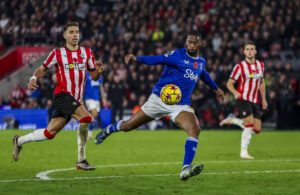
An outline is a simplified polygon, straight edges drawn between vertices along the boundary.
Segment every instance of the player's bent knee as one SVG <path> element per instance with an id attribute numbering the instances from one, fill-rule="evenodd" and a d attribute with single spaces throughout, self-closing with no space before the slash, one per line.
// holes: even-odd
<path id="1" fill-rule="evenodd" d="M 79 122 L 82 123 L 91 123 L 92 119 L 92 117 L 90 116 L 85 116 L 87 117 L 83 117 L 82 120 L 81 118 Z"/>
<path id="2" fill-rule="evenodd" d="M 51 133 L 46 129 L 45 128 L 44 133 L 45 137 L 48 139 L 53 139 L 55 136 L 57 132 L 58 131 L 51 131 Z"/>

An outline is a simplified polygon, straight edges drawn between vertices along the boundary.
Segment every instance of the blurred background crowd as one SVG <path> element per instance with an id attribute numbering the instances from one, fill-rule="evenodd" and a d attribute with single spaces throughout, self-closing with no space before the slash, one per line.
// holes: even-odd
<path id="1" fill-rule="evenodd" d="M 126 1 L 108 0 L 99 1 L 93 0 L 58 0 L 48 1 L 14 0 L 1 0 L 0 5 L 0 38 L 3 43 L 4 50 L 16 45 L 52 45 L 56 47 L 62 46 L 64 42 L 62 32 L 64 24 L 71 21 L 76 21 L 80 22 L 81 40 L 80 45 L 92 48 L 97 59 L 101 58 L 105 65 L 105 70 L 103 77 L 106 101 L 101 107 L 118 110 L 118 117 L 122 119 L 124 111 L 129 110 L 134 111 L 146 101 L 151 92 L 152 88 L 163 70 L 163 66 L 150 66 L 139 64 L 125 65 L 124 56 L 129 53 L 137 55 L 159 55 L 171 50 L 184 47 L 186 33 L 193 31 L 199 31 L 202 35 L 202 46 L 199 54 L 208 60 L 206 68 L 216 82 L 226 93 L 225 103 L 217 102 L 213 91 L 202 82 L 197 85 L 191 98 L 201 125 L 207 128 L 217 128 L 219 121 L 231 112 L 236 112 L 235 101 L 225 86 L 234 65 L 243 59 L 242 51 L 244 42 L 250 40 L 255 41 L 258 51 L 258 59 L 264 61 L 266 66 L 266 72 L 265 77 L 269 107 L 264 116 L 263 121 L 273 123 L 280 129 L 282 119 L 287 118 L 288 123 L 293 123 L 289 116 L 300 116 L 300 93 L 299 73 L 294 69 L 295 65 L 288 61 L 281 61 L 280 54 L 284 51 L 291 51 L 293 56 L 300 59 L 300 10 L 300 0 L 283 0 L 273 1 L 267 0 L 239 1 L 227 0 L 212 1 L 208 0 L 189 0 L 185 1 L 171 0 L 130 0 Z M 48 72 L 44 78 L 39 81 L 40 89 L 33 93 L 17 85 L 11 90 L 9 99 L 0 98 L 1 109 L 32 108 L 50 108 L 52 103 L 52 92 L 55 87 L 56 79 L 53 70 Z"/>

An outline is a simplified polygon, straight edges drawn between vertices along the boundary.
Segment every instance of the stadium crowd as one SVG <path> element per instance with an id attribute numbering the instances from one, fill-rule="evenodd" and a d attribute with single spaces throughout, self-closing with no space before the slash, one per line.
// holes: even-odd
<path id="1" fill-rule="evenodd" d="M 279 52 L 283 50 L 296 51 L 295 55 L 299 54 L 300 42 L 299 38 L 300 14 L 300 2 L 296 0 L 284 1 L 255 0 L 251 1 L 242 0 L 236 1 L 231 0 L 211 1 L 192 0 L 188 1 L 163 0 L 93 1 L 75 0 L 53 1 L 3 0 L 0 4 L 0 35 L 6 48 L 19 44 L 38 45 L 52 44 L 60 47 L 64 41 L 62 37 L 63 25 L 69 21 L 80 21 L 81 45 L 92 48 L 97 58 L 101 58 L 105 65 L 105 71 L 103 75 L 105 92 L 108 99 L 108 104 L 102 107 L 111 107 L 120 111 L 122 116 L 123 109 L 134 109 L 144 103 L 155 83 L 163 70 L 163 66 L 149 66 L 138 64 L 125 65 L 124 60 L 125 54 L 132 53 L 138 55 L 159 55 L 176 48 L 184 47 L 185 35 L 191 31 L 199 31 L 202 35 L 202 42 L 201 55 L 207 59 L 206 68 L 219 86 L 226 91 L 226 100 L 221 105 L 216 101 L 215 94 L 202 82 L 197 85 L 193 95 L 192 100 L 201 124 L 206 127 L 217 127 L 220 120 L 234 110 L 234 99 L 226 89 L 225 85 L 233 66 L 242 59 L 243 43 L 248 40 L 252 40 L 256 43 L 259 54 L 258 59 L 265 61 L 278 59 Z M 276 122 L 280 116 L 287 112 L 299 114 L 300 106 L 300 87 L 299 78 L 294 78 L 291 63 L 274 62 L 270 61 L 266 65 L 266 72 L 265 77 L 269 107 L 264 116 L 264 121 Z M 0 97 L 0 104 L 2 109 L 13 108 L 50 108 L 52 95 L 56 80 L 55 75 L 50 72 L 40 81 L 40 89 L 32 93 L 18 85 L 11 91 L 9 101 Z M 116 90 L 111 88 L 112 84 L 119 86 Z"/>

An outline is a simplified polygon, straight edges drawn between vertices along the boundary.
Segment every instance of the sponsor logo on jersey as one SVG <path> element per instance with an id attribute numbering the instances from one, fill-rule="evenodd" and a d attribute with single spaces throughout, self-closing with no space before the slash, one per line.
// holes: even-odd
<path id="1" fill-rule="evenodd" d="M 188 60 L 184 60 L 185 65 L 186 64 L 189 64 L 189 61 Z"/>
<path id="2" fill-rule="evenodd" d="M 195 73 L 190 69 L 186 69 L 186 74 L 183 75 L 185 76 L 183 77 L 188 78 L 195 81 L 195 83 L 198 79 L 198 75 L 197 74 L 193 74 Z"/>
<path id="3" fill-rule="evenodd" d="M 65 64 L 65 69 L 73 69 L 84 70 L 85 66 L 85 64 L 83 63 L 74 63 L 70 64 Z"/>

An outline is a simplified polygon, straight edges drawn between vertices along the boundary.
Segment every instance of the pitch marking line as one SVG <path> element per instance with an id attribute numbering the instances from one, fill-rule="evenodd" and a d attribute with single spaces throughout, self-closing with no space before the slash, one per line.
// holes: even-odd
<path id="1" fill-rule="evenodd" d="M 85 177 L 63 178 L 51 178 L 47 176 L 49 174 L 55 172 L 67 171 L 71 170 L 75 170 L 75 168 L 68 168 L 64 169 L 61 169 L 49 170 L 41 172 L 36 175 L 39 179 L 18 179 L 4 180 L 0 180 L 0 183 L 19 182 L 32 181 L 55 180 L 67 180 L 90 179 L 97 179 L 114 178 L 137 177 L 152 177 L 173 176 L 178 176 L 178 172 L 177 174 L 162 174 L 142 175 L 138 175 L 116 176 L 107 176 Z M 269 173 L 285 173 L 289 172 L 292 173 L 296 172 L 300 172 L 300 168 L 295 170 L 282 170 L 274 171 L 270 170 L 260 171 L 253 171 L 231 172 L 214 172 L 200 173 L 203 175 L 217 175 L 240 174 L 246 174 Z M 123 164 L 103 165 L 97 166 L 97 168 L 116 167 L 129 167 L 142 166 L 146 166 L 165 165 L 180 164 L 183 162 L 159 162 L 155 163 L 145 163 L 127 164 Z M 247 160 L 225 161 L 202 161 L 202 163 L 240 163 L 263 162 L 299 162 L 300 160 L 300 159 L 294 159 L 290 160 Z M 198 163 L 200 162 L 195 162 Z"/>
<path id="2" fill-rule="evenodd" d="M 4 180 L 0 180 L 0 183 L 19 182 L 32 181 L 41 181 L 58 180 L 62 181 L 69 180 L 73 180 L 92 179 L 98 179 L 117 178 L 126 178 L 145 177 L 164 177 L 175 176 L 179 176 L 178 172 L 177 174 L 163 174 L 135 175 L 112 176 L 106 176 L 84 177 L 64 178 L 49 178 L 48 180 L 40 179 L 24 179 Z M 292 173 L 299 172 L 300 174 L 300 169 L 295 169 L 297 170 L 282 170 L 274 171 L 270 170 L 260 171 L 252 171 L 232 172 L 213 172 L 201 173 L 201 175 L 221 175 L 240 174 L 250 174 L 269 173 Z"/>
<path id="3" fill-rule="evenodd" d="M 98 168 L 117 167 L 127 167 L 146 166 L 165 165 L 173 165 L 182 164 L 182 162 L 158 162 L 154 163 L 144 163 L 126 164 L 121 164 L 105 165 L 95 166 Z M 225 161 L 202 161 L 202 163 L 242 163 L 261 162 L 296 162 L 300 161 L 300 159 L 286 160 L 280 159 L 282 160 L 277 160 L 273 159 L 275 160 L 243 160 Z M 64 169 L 57 169 L 44 171 L 37 174 L 36 177 L 41 179 L 44 180 L 50 180 L 53 178 L 48 177 L 48 174 L 55 172 L 60 172 L 64 171 L 75 170 L 75 168 L 68 168 Z M 200 162 L 195 162 L 198 163 Z"/>

